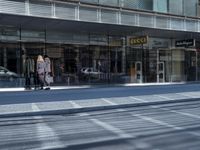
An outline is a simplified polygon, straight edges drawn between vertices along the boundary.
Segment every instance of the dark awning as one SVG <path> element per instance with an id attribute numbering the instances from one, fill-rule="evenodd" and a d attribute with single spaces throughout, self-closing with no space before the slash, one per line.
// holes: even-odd
<path id="1" fill-rule="evenodd" d="M 190 38 L 198 39 L 200 38 L 200 34 L 198 33 L 193 32 L 177 31 L 158 29 L 151 28 L 137 27 L 121 25 L 116 25 L 100 23 L 96 23 L 77 21 L 66 20 L 56 19 L 40 18 L 42 17 L 24 16 L 18 15 L 2 14 L 1 12 L 0 17 L 0 25 L 5 26 L 11 26 L 23 29 L 32 30 L 51 30 L 65 32 L 73 32 L 80 33 L 78 32 L 98 33 L 110 35 L 121 35 L 119 36 L 134 35 L 139 36 L 143 35 L 147 35 L 150 37 L 154 37 L 178 39 L 185 39 Z"/>

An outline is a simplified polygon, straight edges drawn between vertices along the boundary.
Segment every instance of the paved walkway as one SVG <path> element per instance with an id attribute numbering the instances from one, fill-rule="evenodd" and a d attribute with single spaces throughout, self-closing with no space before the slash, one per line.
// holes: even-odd
<path id="1" fill-rule="evenodd" d="M 190 101 L 194 101 L 200 99 L 200 91 L 195 91 L 193 92 L 181 92 L 177 93 L 159 94 L 148 95 L 134 96 L 121 97 L 101 98 L 92 99 L 76 100 L 70 100 L 68 99 L 65 101 L 41 102 L 31 103 L 14 104 L 0 105 L 0 117 L 18 116 L 35 115 L 45 115 L 49 114 L 50 115 L 66 113 L 74 113 L 97 110 L 116 108 L 130 107 L 155 104 L 162 104 L 180 102 Z"/>
<path id="2" fill-rule="evenodd" d="M 81 89 L 90 88 L 107 87 L 120 87 L 118 86 L 125 87 L 133 87 L 150 86 L 154 86 L 158 85 L 156 86 L 163 85 L 177 85 L 186 84 L 183 82 L 171 82 L 173 83 L 168 82 L 166 83 L 135 83 L 119 84 L 113 84 L 97 85 L 85 85 L 69 86 L 53 86 L 52 85 L 51 90 L 57 90 L 74 89 Z M 0 92 L 11 92 L 26 91 L 28 91 L 23 88 L 24 87 L 18 87 L 14 88 L 0 88 Z M 34 90 L 34 88 L 31 89 Z"/>

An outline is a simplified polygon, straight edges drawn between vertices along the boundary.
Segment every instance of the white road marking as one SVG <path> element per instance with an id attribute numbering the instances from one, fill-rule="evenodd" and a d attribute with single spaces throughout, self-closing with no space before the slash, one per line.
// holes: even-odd
<path id="1" fill-rule="evenodd" d="M 200 119 L 200 117 L 196 115 L 188 113 L 182 112 L 177 111 L 166 108 L 162 108 L 158 106 L 149 106 L 152 108 L 157 108 L 162 110 L 166 110 L 173 113 L 181 114 L 182 115 L 191 117 L 196 119 Z M 189 131 L 188 133 L 198 137 L 200 137 L 200 133 L 194 132 Z M 182 129 L 184 129 L 183 127 Z"/>
<path id="2" fill-rule="evenodd" d="M 69 101 L 73 106 L 75 108 L 82 108 L 82 106 L 81 106 L 75 102 L 73 101 Z"/>
<path id="3" fill-rule="evenodd" d="M 58 148 L 62 148 L 66 146 L 60 141 L 58 136 L 56 132 L 44 122 L 41 123 L 37 123 L 36 126 L 36 135 L 39 140 L 41 143 L 41 147 L 36 149 L 47 149 Z M 32 103 L 32 110 L 35 111 L 40 111 L 39 107 L 34 103 Z M 34 116 L 35 119 L 43 119 L 42 116 Z"/>
<path id="4" fill-rule="evenodd" d="M 124 132 L 124 131 L 109 124 L 101 121 L 97 119 L 90 119 L 91 121 L 95 123 L 95 124 L 100 126 L 109 131 L 116 134 L 121 138 L 133 138 L 133 136 Z"/>
<path id="5" fill-rule="evenodd" d="M 161 107 L 154 105 L 156 106 L 149 106 L 152 108 L 159 108 Z"/>
<path id="6" fill-rule="evenodd" d="M 186 93 L 175 93 L 182 96 L 185 96 L 191 98 L 198 98 L 194 96 L 193 96 L 188 93 L 184 92 Z"/>
<path id="7" fill-rule="evenodd" d="M 153 108 L 158 108 L 163 110 L 167 110 L 167 111 L 179 114 L 186 116 L 188 116 L 196 119 L 200 119 L 200 117 L 196 115 L 188 113 L 181 112 L 173 110 L 166 108 L 162 108 L 158 106 L 149 106 Z M 200 134 L 196 132 L 188 132 L 188 133 L 198 137 L 200 137 Z M 183 127 L 182 129 L 184 129 Z"/>
<path id="8" fill-rule="evenodd" d="M 124 109 L 117 109 L 118 112 L 123 112 L 127 110 Z"/>
<path id="9" fill-rule="evenodd" d="M 116 103 L 112 102 L 105 98 L 101 98 L 102 100 L 110 104 L 111 105 L 118 105 Z"/>
<path id="10" fill-rule="evenodd" d="M 36 104 L 34 103 L 32 103 L 31 106 L 33 111 L 40 111 L 40 110 Z M 42 118 L 42 117 L 41 116 L 41 118 Z"/>
<path id="11" fill-rule="evenodd" d="M 128 96 L 132 99 L 135 100 L 142 102 L 148 102 L 148 101 L 138 98 L 132 96 Z"/>
<path id="12" fill-rule="evenodd" d="M 90 114 L 88 113 L 78 113 L 78 115 L 82 117 L 86 116 L 90 116 Z"/>
<path id="13" fill-rule="evenodd" d="M 181 114 L 182 115 L 191 117 L 196 119 L 200 119 L 200 116 L 194 114 L 183 112 L 178 111 L 171 109 L 167 108 L 163 108 L 159 106 L 150 106 L 148 107 L 154 108 L 158 108 L 159 109 L 168 111 L 174 113 Z"/>
<path id="14" fill-rule="evenodd" d="M 167 100 L 174 100 L 174 99 L 161 95 L 153 95 Z"/>
<path id="15" fill-rule="evenodd" d="M 187 132 L 195 136 L 200 137 L 200 134 L 196 132 Z"/>
<path id="16" fill-rule="evenodd" d="M 132 116 L 140 118 L 140 119 L 148 121 L 153 123 L 167 127 L 173 128 L 175 130 L 183 130 L 184 128 L 173 125 L 159 120 L 151 118 L 151 117 L 144 116 L 139 114 L 132 114 Z"/>
<path id="17" fill-rule="evenodd" d="M 181 114 L 182 115 L 191 117 L 196 119 L 200 119 L 200 116 L 199 116 L 192 114 L 178 111 L 166 108 L 161 108 L 162 110 L 166 110 L 174 113 Z"/>

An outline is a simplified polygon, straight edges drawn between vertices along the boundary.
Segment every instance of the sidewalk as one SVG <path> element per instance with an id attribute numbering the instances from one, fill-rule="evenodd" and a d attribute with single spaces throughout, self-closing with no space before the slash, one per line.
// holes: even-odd
<path id="1" fill-rule="evenodd" d="M 82 86 L 53 86 L 52 85 L 51 90 L 56 90 L 71 89 L 79 89 L 86 88 L 90 88 L 92 87 L 88 85 L 84 85 Z M 24 89 L 26 88 L 21 87 L 17 87 L 15 88 L 0 88 L 0 92 L 17 92 L 28 91 Z M 30 91 L 32 90 L 33 91 L 36 89 L 32 88 Z"/>
<path id="2" fill-rule="evenodd" d="M 119 84 L 111 84 L 95 85 L 82 85 L 66 86 L 53 86 L 52 85 L 51 90 L 56 90 L 73 89 L 78 89 L 93 88 L 110 87 L 127 87 L 132 86 L 136 87 L 145 86 L 150 86 L 167 85 L 174 85 L 185 84 L 185 82 L 171 82 L 173 83 L 168 82 L 166 83 L 135 83 Z M 26 91 L 25 88 L 21 87 L 17 87 L 15 88 L 0 88 L 0 92 L 17 92 Z M 34 88 L 31 89 L 34 90 Z"/>
<path id="3" fill-rule="evenodd" d="M 76 113 L 92 111 L 118 108 L 129 107 L 143 106 L 155 104 L 159 104 L 174 103 L 179 102 L 194 101 L 198 101 L 200 98 L 200 91 L 195 91 L 193 92 L 181 92 L 177 93 L 157 94 L 150 95 L 132 96 L 122 97 L 100 98 L 93 99 L 77 100 L 56 101 L 52 102 L 42 102 L 30 103 L 16 104 L 0 105 L 0 117 L 13 117 L 20 116 L 41 115 L 50 115 L 63 114 Z"/>

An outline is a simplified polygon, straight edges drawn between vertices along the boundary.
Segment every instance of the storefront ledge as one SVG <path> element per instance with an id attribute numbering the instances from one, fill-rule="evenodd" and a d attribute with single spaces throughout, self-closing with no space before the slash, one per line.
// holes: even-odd
<path id="1" fill-rule="evenodd" d="M 199 101 L 200 99 L 200 98 L 190 98 L 188 99 L 183 99 L 171 100 L 152 102 L 145 102 L 129 104 L 120 104 L 112 105 L 94 106 L 90 106 L 79 108 L 71 108 L 50 110 L 43 110 L 33 111 L 33 110 L 21 112 L 11 112 L 0 114 L 0 118 L 14 117 L 18 117 L 35 116 L 54 115 L 72 114 L 79 113 L 85 113 L 93 111 L 98 111 L 114 109 L 119 109 L 126 108 L 137 107 L 153 105 L 169 104 L 176 103 L 181 103 L 195 101 Z"/>

